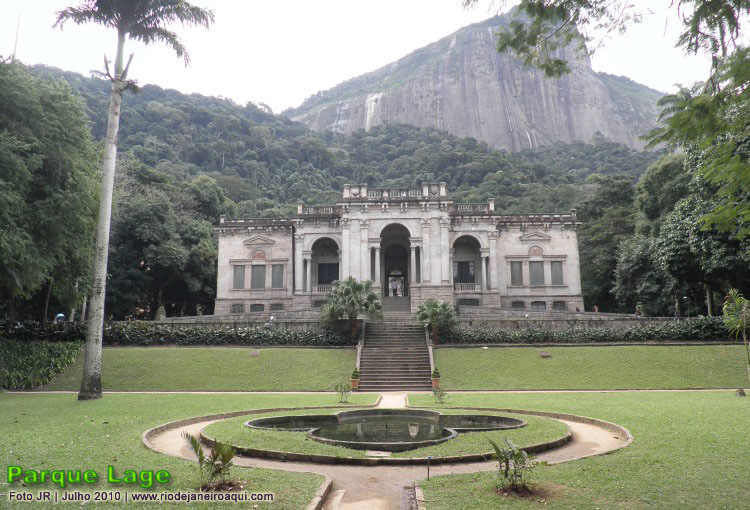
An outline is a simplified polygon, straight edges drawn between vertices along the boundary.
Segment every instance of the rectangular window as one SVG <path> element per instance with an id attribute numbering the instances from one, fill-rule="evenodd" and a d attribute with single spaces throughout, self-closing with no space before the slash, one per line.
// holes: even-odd
<path id="1" fill-rule="evenodd" d="M 554 301 L 553 304 L 553 310 L 558 311 L 566 311 L 567 307 L 566 306 L 566 302 L 564 301 Z"/>
<path id="2" fill-rule="evenodd" d="M 240 314 L 244 313 L 244 305 L 242 304 L 238 304 L 234 303 L 236 304 L 231 304 L 230 313 L 235 314 Z"/>
<path id="3" fill-rule="evenodd" d="M 523 284 L 522 261 L 512 261 L 511 264 L 511 286 L 522 286 Z"/>
<path id="4" fill-rule="evenodd" d="M 284 307 L 283 303 L 272 303 L 270 306 L 270 310 L 273 311 L 279 311 L 284 309 Z"/>
<path id="5" fill-rule="evenodd" d="M 265 288 L 266 274 L 266 265 L 253 265 L 251 271 L 251 289 L 261 289 Z"/>
<path id="6" fill-rule="evenodd" d="M 272 288 L 276 289 L 285 287 L 284 282 L 284 265 L 280 264 L 273 264 L 272 267 Z"/>
<path id="7" fill-rule="evenodd" d="M 454 283 L 475 283 L 475 261 L 455 261 L 453 270 L 454 274 Z"/>
<path id="8" fill-rule="evenodd" d="M 338 274 L 339 272 L 339 263 L 317 263 L 318 271 L 318 282 L 317 280 L 318 285 L 327 285 L 331 284 L 339 278 Z"/>
<path id="9" fill-rule="evenodd" d="M 529 267 L 530 285 L 535 286 L 540 286 L 545 285 L 544 270 L 544 262 L 540 261 L 533 261 L 529 263 Z"/>
<path id="10" fill-rule="evenodd" d="M 563 265 L 562 261 L 551 261 L 551 285 L 563 285 Z"/>
<path id="11" fill-rule="evenodd" d="M 532 311 L 545 311 L 546 309 L 546 302 L 542 301 L 535 301 L 531 302 L 531 307 Z"/>
<path id="12" fill-rule="evenodd" d="M 250 307 L 250 312 L 263 312 L 264 310 L 264 305 L 262 304 L 251 304 Z"/>
<path id="13" fill-rule="evenodd" d="M 511 307 L 512 305 L 512 309 L 519 310 L 521 310 L 525 308 L 525 305 L 524 301 L 513 301 Z"/>
<path id="14" fill-rule="evenodd" d="M 245 289 L 245 265 L 233 265 L 233 289 Z"/>

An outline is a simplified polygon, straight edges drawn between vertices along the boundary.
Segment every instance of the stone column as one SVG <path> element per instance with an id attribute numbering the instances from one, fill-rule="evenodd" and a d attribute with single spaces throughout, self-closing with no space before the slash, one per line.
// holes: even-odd
<path id="1" fill-rule="evenodd" d="M 381 249 L 378 245 L 375 249 L 375 280 L 379 288 L 382 292 L 381 269 Z"/>
<path id="2" fill-rule="evenodd" d="M 417 280 L 416 275 L 416 246 L 412 245 L 410 251 L 410 280 L 411 285 L 416 284 Z"/>
<path id="3" fill-rule="evenodd" d="M 431 281 L 430 266 L 431 265 L 430 222 L 427 218 L 422 221 L 422 254 L 421 261 L 422 277 L 421 279 L 423 284 L 427 283 Z"/>
<path id="4" fill-rule="evenodd" d="M 339 276 L 342 281 L 350 275 L 349 262 L 350 245 L 349 247 L 350 238 L 349 227 L 350 223 L 349 219 L 345 218 L 341 220 L 340 224 L 342 228 L 342 233 L 341 259 Z"/>
<path id="5" fill-rule="evenodd" d="M 440 220 L 440 236 L 441 240 L 440 245 L 440 253 L 442 268 L 442 284 L 448 284 L 451 282 L 452 274 L 452 268 L 449 254 L 451 250 L 449 233 L 450 219 L 445 218 Z M 441 183 L 442 186 L 445 183 Z"/>
<path id="6" fill-rule="evenodd" d="M 486 256 L 485 258 L 484 256 L 485 265 L 484 263 L 485 269 L 485 290 L 489 290 L 491 286 L 490 260 L 490 256 Z"/>
<path id="7" fill-rule="evenodd" d="M 432 284 L 439 285 L 441 282 L 442 265 L 441 256 L 441 226 L 439 218 L 432 218 L 430 222 L 430 234 L 432 240 L 430 252 L 430 261 L 432 265 L 430 271 Z"/>
<path id="8" fill-rule="evenodd" d="M 311 258 L 306 258 L 305 261 L 306 268 L 305 273 L 306 289 L 308 293 L 312 293 L 311 278 L 311 268 L 312 264 L 311 262 Z"/>
<path id="9" fill-rule="evenodd" d="M 490 278 L 490 283 L 489 285 L 490 289 L 498 289 L 499 285 L 498 272 L 499 274 L 497 252 L 497 241 L 498 237 L 497 232 L 489 232 L 489 256 Z"/>
<path id="10" fill-rule="evenodd" d="M 303 291 L 304 279 L 304 261 L 302 252 L 303 250 L 303 245 L 304 235 L 300 234 L 295 234 L 294 238 L 295 242 L 294 251 L 295 249 L 295 266 L 294 275 L 295 273 L 294 289 L 295 293 L 300 293 Z"/>
<path id="11" fill-rule="evenodd" d="M 349 251 L 349 260 L 348 275 L 361 280 L 361 274 L 362 262 L 360 261 L 361 255 L 360 238 L 361 224 L 361 220 L 352 220 L 349 224 L 349 243 L 348 247 Z"/>
<path id="12" fill-rule="evenodd" d="M 358 248 L 360 252 L 360 280 L 369 280 L 371 277 L 371 271 L 370 267 L 371 261 L 371 252 L 368 241 L 369 237 L 368 234 L 369 220 L 365 219 L 360 220 L 360 245 Z"/>

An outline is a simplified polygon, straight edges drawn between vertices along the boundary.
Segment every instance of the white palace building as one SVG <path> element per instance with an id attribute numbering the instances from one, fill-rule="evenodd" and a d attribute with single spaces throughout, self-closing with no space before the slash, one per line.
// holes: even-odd
<path id="1" fill-rule="evenodd" d="M 565 214 L 502 215 L 495 212 L 493 200 L 483 204 L 454 204 L 448 196 L 445 183 L 423 183 L 421 189 L 375 189 L 362 185 L 345 185 L 341 201 L 334 205 L 314 207 L 299 205 L 296 215 L 285 219 L 222 219 L 216 229 L 218 236 L 218 265 L 215 315 L 273 313 L 292 316 L 296 313 L 310 312 L 324 303 L 333 281 L 351 276 L 376 281 L 387 307 L 413 311 L 420 302 L 430 297 L 481 310 L 583 311 L 577 236 L 578 226 L 575 210 Z"/>

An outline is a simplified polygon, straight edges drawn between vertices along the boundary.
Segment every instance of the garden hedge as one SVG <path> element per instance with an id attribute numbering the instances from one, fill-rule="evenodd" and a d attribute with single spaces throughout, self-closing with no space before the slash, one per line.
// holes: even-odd
<path id="1" fill-rule="evenodd" d="M 641 326 L 620 329 L 599 327 L 562 329 L 557 330 L 547 329 L 521 329 L 517 330 L 503 329 L 455 328 L 441 335 L 441 344 L 486 344 L 507 343 L 511 344 L 556 343 L 586 344 L 605 343 L 628 343 L 674 341 L 727 341 L 733 339 L 720 317 L 700 317 L 675 321 L 666 321 L 657 325 Z"/>
<path id="2" fill-rule="evenodd" d="M 26 389 L 43 385 L 48 383 L 52 377 L 61 372 L 77 357 L 84 345 L 80 342 L 56 342 L 32 341 L 0 340 L 0 387 L 8 389 Z"/>
<path id="3" fill-rule="evenodd" d="M 351 341 L 347 335 L 327 331 L 309 330 L 287 330 L 279 328 L 257 328 L 224 326 L 214 327 L 189 326 L 175 327 L 167 325 L 144 322 L 105 323 L 103 339 L 104 345 L 135 346 L 168 345 L 181 345 L 200 346 L 223 345 L 284 346 L 316 346 L 327 347 L 356 345 L 356 340 Z M 82 341 L 85 337 L 85 327 L 79 323 L 65 323 L 49 325 L 45 330 L 35 323 L 19 323 L 5 322 L 0 325 L 0 335 L 10 339 L 23 340 L 44 340 L 50 342 L 59 342 Z"/>

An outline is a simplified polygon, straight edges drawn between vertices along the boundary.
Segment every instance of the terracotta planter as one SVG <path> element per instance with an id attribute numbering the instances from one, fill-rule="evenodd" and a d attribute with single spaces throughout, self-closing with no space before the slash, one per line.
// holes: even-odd
<path id="1" fill-rule="evenodd" d="M 435 389 L 439 388 L 440 384 L 440 378 L 431 378 L 432 386 Z"/>
<path id="2" fill-rule="evenodd" d="M 360 379 L 356 379 L 352 378 L 351 381 L 351 386 L 352 390 L 357 390 L 360 382 Z"/>

